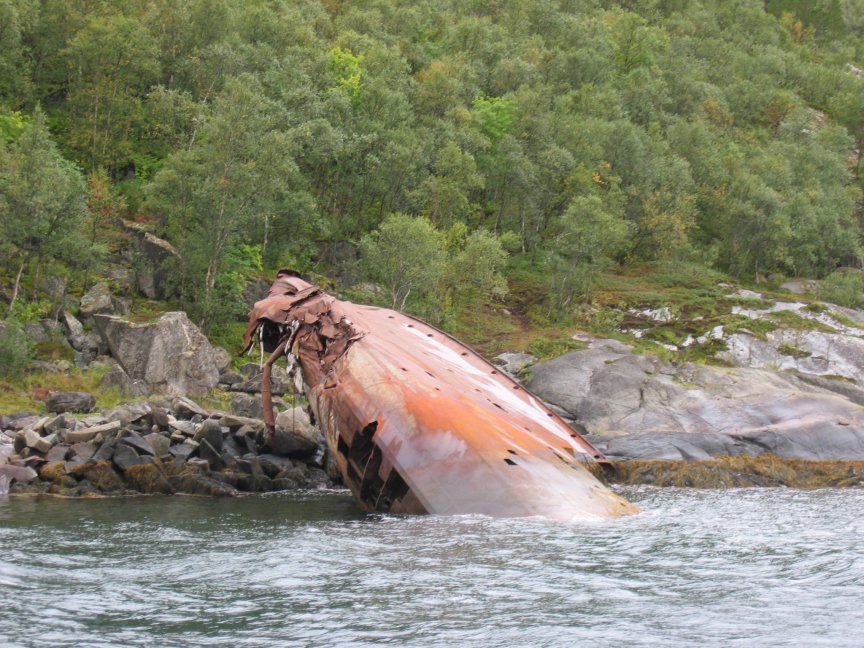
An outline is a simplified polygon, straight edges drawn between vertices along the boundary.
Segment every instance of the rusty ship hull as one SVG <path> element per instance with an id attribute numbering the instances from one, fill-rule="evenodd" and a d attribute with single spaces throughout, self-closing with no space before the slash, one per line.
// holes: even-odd
<path id="1" fill-rule="evenodd" d="M 637 512 L 635 507 L 605 487 L 591 472 L 603 459 L 599 452 L 522 386 L 467 347 L 437 329 L 397 311 L 339 301 L 294 277 L 279 277 L 268 298 L 257 303 L 251 314 L 246 346 L 256 330 L 266 342 L 265 323 L 271 325 L 269 347 L 275 347 L 264 373 L 267 383 L 271 364 L 286 353 L 297 359 L 313 413 L 345 483 L 363 507 L 370 510 L 412 514 L 482 514 L 500 517 L 538 516 L 562 521 L 616 517 Z M 269 412 L 269 390 L 264 389 L 265 415 Z"/>

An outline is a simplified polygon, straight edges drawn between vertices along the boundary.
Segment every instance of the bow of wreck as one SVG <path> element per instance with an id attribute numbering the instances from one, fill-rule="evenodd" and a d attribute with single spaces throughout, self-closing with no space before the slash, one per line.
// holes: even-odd
<path id="1" fill-rule="evenodd" d="M 541 516 L 558 520 L 615 517 L 635 513 L 638 509 L 606 488 L 591 472 L 604 459 L 597 450 L 518 383 L 452 337 L 419 320 L 396 311 L 340 301 L 289 272 L 280 272 L 267 297 L 254 305 L 244 340 L 248 350 L 256 341 L 271 354 L 265 365 L 262 393 L 266 425 L 271 434 L 274 424 L 269 386 L 272 364 L 285 355 L 299 366 L 312 410 L 345 482 L 360 503 L 369 510 L 413 514 L 484 514 L 502 517 Z"/>

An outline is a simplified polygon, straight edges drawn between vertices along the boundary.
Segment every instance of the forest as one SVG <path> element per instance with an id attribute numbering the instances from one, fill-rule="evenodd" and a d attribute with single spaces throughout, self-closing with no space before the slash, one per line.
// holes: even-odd
<path id="1" fill-rule="evenodd" d="M 536 290 L 537 312 L 551 322 L 565 321 L 605 271 L 661 263 L 685 273 L 700 267 L 752 282 L 776 276 L 821 278 L 862 263 L 862 147 L 864 134 L 864 0 L 628 0 L 33 0 L 0 0 L 0 276 L 10 318 L 25 318 L 44 306 L 46 277 L 64 277 L 72 291 L 83 291 L 122 248 L 125 220 L 171 242 L 180 255 L 171 272 L 178 303 L 210 332 L 243 314 L 242 291 L 247 279 L 291 267 L 351 296 L 357 286 L 373 286 L 364 298 L 420 314 L 444 326 L 464 306 L 499 300 L 520 281 Z"/>

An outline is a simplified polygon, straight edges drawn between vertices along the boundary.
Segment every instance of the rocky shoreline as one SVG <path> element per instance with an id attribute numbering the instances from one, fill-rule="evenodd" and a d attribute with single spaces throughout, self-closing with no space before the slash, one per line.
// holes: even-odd
<path id="1" fill-rule="evenodd" d="M 185 396 L 125 404 L 97 414 L 89 414 L 94 400 L 88 393 L 55 394 L 47 405 L 53 416 L 41 416 L 29 411 L 0 417 L 0 494 L 5 486 L 10 494 L 51 495 L 72 497 L 129 496 L 148 494 L 186 494 L 212 496 L 233 496 L 250 493 L 333 487 L 334 482 L 325 469 L 326 455 L 323 438 L 302 407 L 280 412 L 274 437 L 264 444 L 262 420 L 204 408 Z"/>

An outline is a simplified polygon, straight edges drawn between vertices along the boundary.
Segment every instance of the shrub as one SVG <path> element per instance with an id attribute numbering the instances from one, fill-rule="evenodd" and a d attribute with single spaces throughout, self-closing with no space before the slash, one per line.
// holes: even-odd
<path id="1" fill-rule="evenodd" d="M 20 325 L 12 319 L 4 323 L 0 322 L 0 376 L 7 377 L 16 377 L 23 373 L 33 354 L 33 344 Z"/>
<path id="2" fill-rule="evenodd" d="M 864 290 L 864 274 L 857 270 L 848 269 L 835 271 L 823 280 L 818 290 L 818 296 L 823 301 L 850 308 L 860 308 L 864 303 L 862 296 Z"/>

